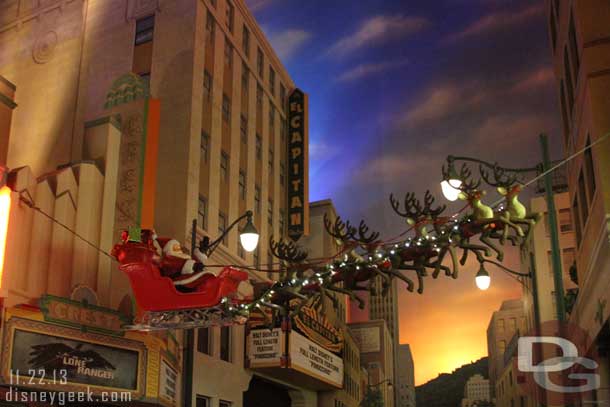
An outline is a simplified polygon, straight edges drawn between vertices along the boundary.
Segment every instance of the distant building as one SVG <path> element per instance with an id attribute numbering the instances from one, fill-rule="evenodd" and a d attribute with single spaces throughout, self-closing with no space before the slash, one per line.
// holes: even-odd
<path id="1" fill-rule="evenodd" d="M 462 407 L 475 407 L 481 402 L 490 402 L 491 400 L 490 381 L 479 374 L 475 374 L 468 379 L 464 388 L 464 397 L 461 404 Z"/>
<path id="2" fill-rule="evenodd" d="M 361 354 L 360 358 L 362 365 L 367 371 L 369 386 L 376 387 L 381 390 L 385 407 L 394 407 L 394 389 L 395 385 L 394 368 L 394 356 L 393 339 L 384 320 L 372 320 L 367 322 L 350 323 L 348 325 L 359 346 Z"/>
<path id="3" fill-rule="evenodd" d="M 503 302 L 499 310 L 494 312 L 490 321 L 487 331 L 487 336 L 489 363 L 489 378 L 492 391 L 492 397 L 496 387 L 497 381 L 504 367 L 504 354 L 508 344 L 517 331 L 524 332 L 526 324 L 522 299 L 516 300 L 507 300 Z"/>
<path id="4" fill-rule="evenodd" d="M 414 366 L 413 359 L 409 344 L 400 344 L 397 351 L 398 367 L 396 374 L 396 384 L 398 396 L 397 407 L 412 407 L 416 406 L 414 376 Z"/>
<path id="5" fill-rule="evenodd" d="M 381 319 L 386 321 L 389 330 L 392 337 L 394 350 L 397 350 L 400 342 L 399 333 L 398 310 L 398 279 L 392 279 L 388 291 L 384 293 L 381 281 L 381 277 L 377 277 L 374 282 L 374 291 L 375 295 L 369 295 L 369 318 L 372 320 Z M 400 367 L 398 356 L 398 352 L 394 353 L 394 374 L 397 378 Z M 394 394 L 395 404 L 399 405 L 399 385 L 394 386 Z"/>

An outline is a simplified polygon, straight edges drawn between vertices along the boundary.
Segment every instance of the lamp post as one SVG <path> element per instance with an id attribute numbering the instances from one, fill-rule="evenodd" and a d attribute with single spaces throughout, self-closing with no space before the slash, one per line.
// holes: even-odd
<path id="1" fill-rule="evenodd" d="M 544 174 L 544 178 L 549 227 L 550 231 L 552 260 L 557 317 L 560 322 L 565 321 L 565 305 L 561 258 L 558 233 L 557 220 L 552 184 L 551 165 L 549 156 L 547 135 L 541 133 L 540 140 L 542 152 L 542 162 L 535 167 L 519 168 L 508 168 L 499 166 L 477 158 L 451 155 L 447 157 L 447 168 L 444 172 L 444 178 L 441 184 L 443 195 L 450 201 L 455 201 L 458 197 L 463 180 L 461 180 L 455 168 L 455 164 L 460 161 L 479 164 L 481 170 L 485 167 L 489 169 L 499 169 L 505 173 L 521 174 L 528 173 Z M 477 286 L 484 290 L 489 287 L 490 279 L 489 275 L 482 265 L 476 277 Z M 528 273 L 520 276 L 533 277 L 533 291 L 537 291 L 536 278 Z M 534 302 L 538 303 L 537 292 L 533 292 Z"/>
<path id="2" fill-rule="evenodd" d="M 248 210 L 227 227 L 219 237 L 211 242 L 207 235 L 200 242 L 199 247 L 200 251 L 210 257 L 215 250 L 232 229 L 245 219 L 246 223 L 244 227 L 240 232 L 240 242 L 245 251 L 252 252 L 256 249 L 259 239 L 259 235 L 253 223 L 253 212 Z M 192 328 L 185 331 L 185 338 L 183 372 L 183 399 L 185 407 L 192 407 L 192 375 L 194 364 L 194 332 Z M 196 247 L 197 229 L 197 219 L 192 220 L 191 241 L 191 256 L 194 252 Z"/>
<path id="3" fill-rule="evenodd" d="M 205 236 L 200 243 L 200 250 L 208 256 L 212 254 L 218 246 L 233 228 L 239 224 L 242 220 L 246 219 L 246 223 L 244 227 L 240 232 L 240 243 L 246 252 L 253 252 L 257 247 L 259 239 L 259 235 L 253 223 L 253 211 L 248 210 L 224 230 L 222 234 L 214 241 L 210 242 L 209 237 Z M 196 229 L 196 219 L 193 222 L 193 237 L 192 241 L 194 246 L 196 235 L 195 231 Z"/>

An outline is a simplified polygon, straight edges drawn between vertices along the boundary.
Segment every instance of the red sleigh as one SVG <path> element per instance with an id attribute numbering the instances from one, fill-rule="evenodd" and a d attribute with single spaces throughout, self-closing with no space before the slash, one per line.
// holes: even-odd
<path id="1" fill-rule="evenodd" d="M 202 284 L 196 292 L 186 293 L 177 291 L 170 277 L 163 277 L 153 260 L 156 253 L 152 248 L 143 243 L 130 241 L 114 246 L 112 253 L 120 264 L 119 269 L 125 273 L 129 279 L 136 301 L 140 309 L 144 311 L 137 324 L 125 328 L 142 330 L 202 327 L 216 325 L 222 325 L 244 321 L 234 319 L 227 311 L 226 301 L 230 306 L 240 301 L 232 299 L 236 293 L 239 283 L 247 278 L 247 274 L 242 271 L 229 267 L 224 268 L 218 276 L 206 275 Z"/>

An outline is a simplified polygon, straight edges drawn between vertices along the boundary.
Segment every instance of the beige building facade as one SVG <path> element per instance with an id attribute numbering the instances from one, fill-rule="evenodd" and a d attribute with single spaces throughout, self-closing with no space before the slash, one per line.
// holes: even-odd
<path id="1" fill-rule="evenodd" d="M 413 358 L 409 344 L 400 344 L 397 351 L 398 367 L 395 373 L 398 390 L 398 395 L 397 406 L 402 407 L 415 407 L 416 401 L 414 375 L 414 365 Z"/>
<path id="2" fill-rule="evenodd" d="M 608 221 L 610 212 L 610 180 L 607 176 L 610 171 L 610 143 L 607 139 L 599 144 L 594 144 L 610 132 L 610 101 L 607 96 L 610 89 L 610 62 L 608 58 L 610 31 L 610 4 L 600 0 L 582 1 L 545 1 L 553 64 L 556 80 L 563 134 L 562 141 L 566 157 L 589 146 L 594 146 L 580 154 L 567 165 L 568 185 L 576 238 L 576 263 L 579 293 L 569 321 L 580 326 L 590 335 L 601 358 L 600 366 L 601 388 L 583 403 L 610 399 L 610 326 L 608 320 L 610 310 L 607 305 L 610 301 L 610 242 Z"/>
<path id="3" fill-rule="evenodd" d="M 476 406 L 480 402 L 489 402 L 493 400 L 491 398 L 490 381 L 479 374 L 475 374 L 468 379 L 464 387 L 464 397 L 461 403 L 461 407 L 471 407 Z"/>
<path id="4" fill-rule="evenodd" d="M 192 220 L 197 219 L 197 238 L 208 235 L 213 239 L 224 232 L 231 222 L 249 209 L 254 211 L 254 222 L 261 235 L 259 251 L 248 255 L 239 246 L 237 228 L 231 231 L 209 262 L 218 264 L 269 266 L 274 261 L 266 249 L 269 236 L 284 236 L 287 225 L 287 100 L 295 86 L 243 1 L 156 0 L 82 0 L 31 2 L 20 0 L 1 5 L 0 38 L 0 96 L 0 154 L 6 154 L 6 165 L 13 170 L 10 177 L 16 203 L 20 195 L 84 238 L 86 242 L 25 205 L 17 205 L 10 218 L 11 258 L 32 260 L 7 262 L 1 288 L 6 290 L 5 308 L 22 303 L 36 304 L 44 293 L 68 298 L 80 287 L 86 287 L 97 305 L 134 315 L 130 284 L 106 254 L 119 239 L 120 231 L 130 226 L 154 227 L 161 236 L 172 236 L 189 248 Z M 252 374 L 244 368 L 244 327 L 200 329 L 194 336 L 191 404 L 212 407 L 242 404 L 242 393 L 248 389 Z M 159 153 L 138 163 L 140 154 L 154 146 Z M 253 273 L 253 280 L 268 279 L 263 273 Z M 297 395 L 295 399 L 306 399 L 310 395 Z M 7 128 L 14 137 L 4 137 Z M 179 380 L 177 400 L 181 397 Z"/>
<path id="5" fill-rule="evenodd" d="M 493 391 L 497 391 L 498 381 L 504 369 L 504 355 L 508 345 L 515 335 L 519 332 L 524 332 L 526 325 L 525 315 L 522 300 L 507 300 L 503 302 L 499 310 L 493 313 L 487 329 L 487 340 L 489 363 L 489 379 L 493 398 L 494 395 Z"/>
<path id="6" fill-rule="evenodd" d="M 394 387 L 396 383 L 394 373 L 394 342 L 385 320 L 371 320 L 366 322 L 359 322 L 349 323 L 348 325 L 356 340 L 360 348 L 362 366 L 366 369 L 368 377 L 368 386 L 379 389 L 382 393 L 384 405 L 388 407 L 394 406 Z"/>

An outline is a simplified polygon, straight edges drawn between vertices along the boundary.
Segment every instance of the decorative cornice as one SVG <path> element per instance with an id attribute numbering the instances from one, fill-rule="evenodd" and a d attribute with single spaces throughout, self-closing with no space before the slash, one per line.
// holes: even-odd
<path id="1" fill-rule="evenodd" d="M 10 108 L 10 109 L 14 109 L 18 106 L 15 102 L 5 95 L 1 93 L 0 94 L 0 102 L 4 104 Z"/>
<path id="2" fill-rule="evenodd" d="M 112 116 L 107 116 L 85 122 L 84 127 L 86 129 L 99 126 L 105 124 L 110 124 L 118 130 L 121 130 L 121 125 L 120 116 L 116 115 L 110 115 Z"/>
<path id="3" fill-rule="evenodd" d="M 107 95 L 104 107 L 107 109 L 142 98 L 147 98 L 149 95 L 148 83 L 139 76 L 131 72 L 121 76 L 114 81 Z"/>

